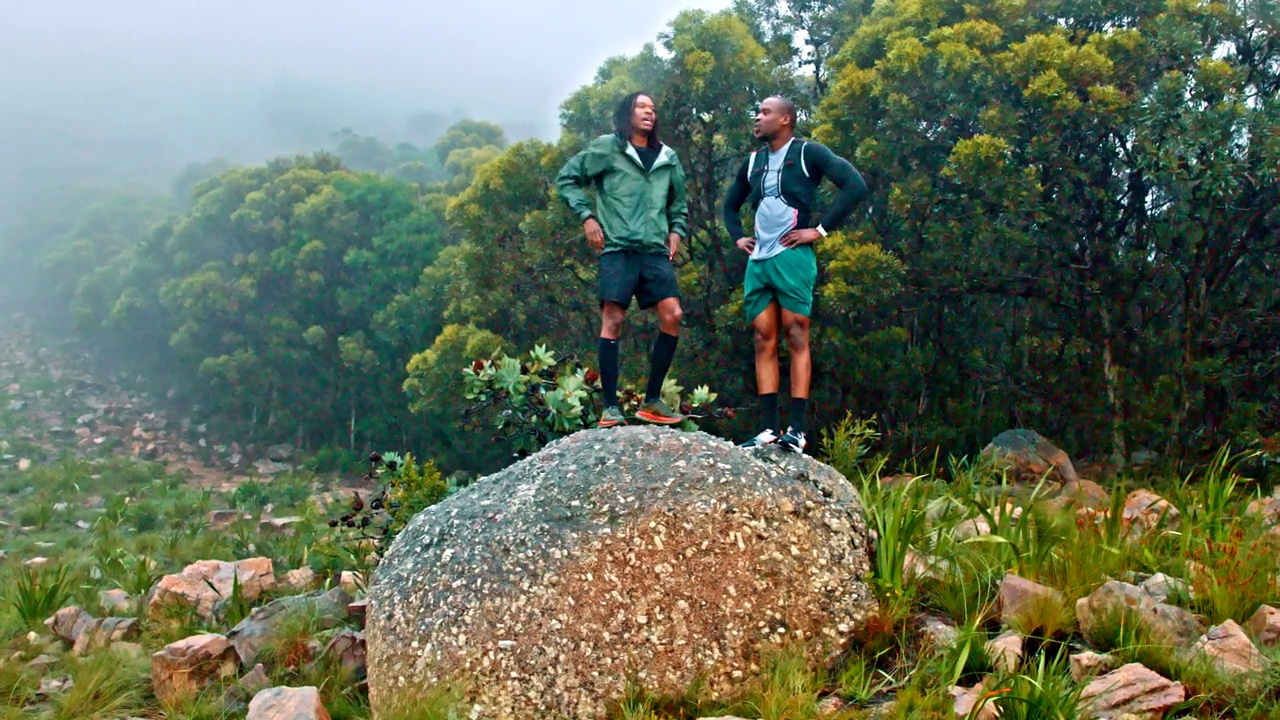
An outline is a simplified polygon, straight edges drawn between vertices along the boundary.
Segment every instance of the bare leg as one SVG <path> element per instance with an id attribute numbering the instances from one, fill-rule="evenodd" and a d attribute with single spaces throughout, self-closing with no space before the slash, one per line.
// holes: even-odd
<path id="1" fill-rule="evenodd" d="M 778 355 L 778 336 L 780 307 L 775 299 L 752 321 L 755 341 L 755 367 L 757 383 L 757 392 L 761 395 L 778 392 L 780 381 L 780 369 Z"/>
<path id="2" fill-rule="evenodd" d="M 611 340 L 617 340 L 620 336 L 627 309 L 615 302 L 605 301 L 603 305 L 601 314 L 602 318 L 600 337 Z"/>
<path id="3" fill-rule="evenodd" d="M 810 319 L 806 316 L 793 313 L 783 309 L 781 313 L 782 328 L 786 335 L 790 358 L 790 376 L 791 380 L 790 395 L 794 398 L 808 398 L 810 394 L 811 372 L 811 360 L 809 343 Z"/>

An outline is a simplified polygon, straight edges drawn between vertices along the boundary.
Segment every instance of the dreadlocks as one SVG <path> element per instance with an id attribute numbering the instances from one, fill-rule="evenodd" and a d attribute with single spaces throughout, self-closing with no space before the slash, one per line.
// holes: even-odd
<path id="1" fill-rule="evenodd" d="M 621 100 L 614 113 L 614 132 L 624 141 L 629 141 L 632 133 L 631 121 L 636 102 L 641 97 L 652 97 L 648 92 L 633 92 Z M 656 116 L 653 126 L 648 133 L 648 147 L 655 148 L 661 144 L 659 138 L 659 126 Z"/>

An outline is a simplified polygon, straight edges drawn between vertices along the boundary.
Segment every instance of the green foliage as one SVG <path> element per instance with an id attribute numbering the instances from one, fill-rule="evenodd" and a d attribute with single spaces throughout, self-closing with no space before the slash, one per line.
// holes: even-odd
<path id="1" fill-rule="evenodd" d="M 297 439 L 305 447 L 427 447 L 443 469 L 495 470 L 517 450 L 513 440 L 475 445 L 456 420 L 465 402 L 454 371 L 464 362 L 494 354 L 496 344 L 466 354 L 459 343 L 485 332 L 514 348 L 553 347 L 569 355 L 589 351 L 598 335 L 595 259 L 553 188 L 554 173 L 591 137 L 608 131 L 613 104 L 636 86 L 654 94 L 666 141 L 679 153 L 688 178 L 691 227 L 676 263 L 685 317 L 679 372 L 733 399 L 755 396 L 752 343 L 739 300 L 744 257 L 727 244 L 717 219 L 725 185 L 754 146 L 749 115 L 763 95 L 778 91 L 799 100 L 801 131 L 857 164 L 873 192 L 841 229 L 818 244 L 821 272 L 812 336 L 819 372 L 810 397 L 816 427 L 832 427 L 851 409 L 878 418 L 885 451 L 896 458 L 928 456 L 941 446 L 970 455 L 1004 428 L 1030 425 L 1079 456 L 1110 456 L 1123 465 L 1134 448 L 1156 448 L 1172 462 L 1203 457 L 1227 441 L 1268 443 L 1280 417 L 1280 355 L 1274 318 L 1280 110 L 1275 59 L 1255 46 L 1275 25 L 1268 3 L 1175 5 L 1146 1 L 1124 11 L 1079 3 L 1043 8 L 996 2 L 972 4 L 738 0 L 726 12 L 684 11 L 637 54 L 610 58 L 561 104 L 562 136 L 555 142 L 508 142 L 493 123 L 425 114 L 411 121 L 421 145 L 391 145 L 344 128 L 332 137 L 335 151 L 234 168 L 218 161 L 189 167 L 174 181 L 174 201 L 131 190 L 44 198 L 13 231 L 23 273 L 34 275 L 103 356 L 114 357 L 208 414 L 212 428 L 255 443 Z M 628 332 L 622 338 L 623 375 L 635 374 L 646 354 L 647 332 Z M 572 425 L 578 391 L 566 386 L 542 434 Z M 755 417 L 716 423 L 727 435 L 745 433 Z M 1250 460 L 1275 477 L 1278 464 L 1261 457 Z"/>
<path id="2" fill-rule="evenodd" d="M 124 591 L 134 598 L 144 598 L 150 590 L 161 578 L 163 574 L 155 561 L 148 557 L 131 552 L 126 548 L 115 544 L 120 538 L 113 538 L 113 545 L 101 544 L 95 549 L 94 567 L 104 583 Z"/>
<path id="3" fill-rule="evenodd" d="M 144 690 L 150 677 L 149 662 L 145 657 L 130 658 L 107 649 L 81 660 L 71 660 L 68 669 L 73 684 L 65 693 L 53 695 L 51 720 L 103 720 L 129 715 L 144 708 Z"/>
<path id="4" fill-rule="evenodd" d="M 3 594 L 25 624 L 32 630 L 44 631 L 43 622 L 63 607 L 75 591 L 78 579 L 67 565 L 16 568 L 10 571 L 8 580 L 4 584 Z"/>
<path id="5" fill-rule="evenodd" d="M 266 485 L 260 481 L 251 479 L 242 483 L 236 487 L 233 493 L 233 501 L 237 508 L 253 511 L 260 511 L 268 502 Z"/>
<path id="6" fill-rule="evenodd" d="M 861 705 L 883 696 L 897 684 L 894 678 L 876 665 L 879 655 L 869 660 L 859 655 L 855 655 L 840 671 L 837 682 L 838 694 L 848 702 Z"/>
<path id="7" fill-rule="evenodd" d="M 840 422 L 829 428 L 824 428 L 822 432 L 822 446 L 824 450 L 824 460 L 847 478 L 854 478 L 868 473 L 862 466 L 862 462 L 880 436 L 876 428 L 875 418 L 867 419 L 855 419 L 851 411 Z M 873 470 L 876 475 L 883 465 L 883 461 Z"/>
<path id="8" fill-rule="evenodd" d="M 286 611 L 273 625 L 272 632 L 263 645 L 260 656 L 261 662 L 270 667 L 285 670 L 296 671 L 314 659 L 309 641 L 322 629 L 322 620 L 316 606 L 307 604 Z"/>
<path id="9" fill-rule="evenodd" d="M 1243 479 L 1234 471 L 1237 466 L 1259 455 L 1255 452 L 1232 454 L 1228 443 L 1219 450 L 1199 477 L 1195 473 L 1189 473 L 1178 488 L 1171 495 L 1171 500 L 1178 509 L 1181 519 L 1209 537 L 1216 539 L 1222 539 L 1238 526 L 1240 498 L 1237 494 Z"/>
<path id="10" fill-rule="evenodd" d="M 373 137 L 362 136 L 348 128 L 344 128 L 333 136 L 335 143 L 334 152 L 343 159 L 344 163 L 356 170 L 378 173 L 403 181 L 426 185 L 445 179 L 442 163 L 434 151 L 420 148 L 408 143 L 401 143 L 391 147 Z"/>
<path id="11" fill-rule="evenodd" d="M 29 670 L 18 663 L 12 662 L 0 663 L 0 708 L 10 707 L 19 708 L 34 700 L 38 684 L 37 678 Z M 0 713 L 0 718 L 6 717 Z"/>
<path id="12" fill-rule="evenodd" d="M 559 358 L 543 345 L 538 345 L 526 355 L 515 357 L 502 354 L 490 359 L 477 359 L 463 369 L 466 399 L 472 403 L 467 413 L 485 419 L 521 453 L 531 453 L 557 438 L 594 426 L 599 418 L 600 405 L 593 395 L 598 391 L 599 374 L 573 358 Z M 711 407 L 718 395 L 704 385 L 696 388 L 686 396 L 675 378 L 668 376 L 664 382 L 662 400 L 689 417 L 722 416 L 723 412 Z M 619 394 L 623 413 L 634 413 L 643 401 L 643 394 L 630 390 Z M 683 424 L 688 428 L 696 427 L 690 419 Z"/>
<path id="13" fill-rule="evenodd" d="M 762 720 L 812 720 L 818 717 L 817 706 L 817 693 L 825 684 L 825 678 L 815 671 L 802 650 L 782 648 L 769 650 L 763 659 L 763 667 L 759 681 L 760 687 L 743 703 Z"/>
<path id="14" fill-rule="evenodd" d="M 1020 673 L 998 676 L 986 686 L 990 689 L 984 700 L 974 710 L 969 717 L 977 717 L 984 704 L 990 704 L 999 708 L 1001 718 L 1015 718 L 1021 720 L 1072 720 L 1080 716 L 1082 705 L 1080 696 L 1085 686 L 1071 680 L 1066 653 L 1060 653 L 1051 658 L 1042 652 Z"/>
<path id="15" fill-rule="evenodd" d="M 1275 593 L 1275 580 L 1280 570 L 1280 562 L 1273 547 L 1262 537 L 1238 529 L 1220 540 L 1195 532 L 1196 539 L 1188 550 L 1186 570 L 1190 578 L 1194 597 L 1189 606 L 1203 614 L 1215 625 L 1230 619 L 1243 624 L 1258 609 L 1259 599 Z"/>
<path id="16" fill-rule="evenodd" d="M 511 451 L 496 444 L 482 444 L 478 448 L 472 435 L 462 428 L 466 403 L 464 385 L 458 381 L 459 369 L 475 359 L 493 357 L 506 345 L 498 335 L 471 325 L 447 325 L 440 333 L 428 349 L 414 355 L 408 363 L 408 375 L 403 388 L 410 400 L 410 408 L 423 422 L 427 435 L 438 454 L 457 465 L 461 456 L 471 456 L 477 461 L 470 466 L 496 469 L 504 464 Z"/>
<path id="17" fill-rule="evenodd" d="M 390 542 L 408 523 L 419 512 L 445 499 L 451 489 L 442 477 L 439 471 L 431 461 L 418 462 L 412 454 L 407 454 L 401 462 L 395 454 L 388 454 L 383 456 L 376 475 L 384 484 L 384 502 L 389 521 L 387 528 L 386 543 Z"/>
<path id="18" fill-rule="evenodd" d="M 232 585 L 230 595 L 222 598 L 215 610 L 220 611 L 220 616 L 229 628 L 234 627 L 251 614 L 256 604 L 247 597 L 240 582 L 240 573 L 232 573 Z M 206 585 L 216 593 L 220 594 L 211 581 L 205 580 Z"/>
<path id="19" fill-rule="evenodd" d="M 1000 567 L 978 549 L 972 552 L 959 552 L 948 557 L 942 566 L 934 569 L 934 574 L 922 581 L 924 602 L 926 606 L 966 627 L 982 627 L 996 616 L 996 599 L 999 581 L 1003 576 Z M 1018 617 L 1009 617 L 1004 619 L 1011 627 L 1018 623 Z"/>
<path id="20" fill-rule="evenodd" d="M 459 488 L 445 480 L 433 462 L 417 460 L 412 454 L 374 453 L 370 460 L 370 469 L 365 477 L 379 483 L 381 489 L 377 495 L 366 500 L 357 493 L 348 506 L 351 510 L 338 517 L 331 517 L 328 522 L 331 531 L 328 537 L 313 548 L 318 563 L 332 563 L 328 570 L 348 569 L 355 571 L 362 582 L 369 578 L 378 560 L 415 515 L 444 499 Z"/>
<path id="21" fill-rule="evenodd" d="M 461 683 L 448 682 L 437 685 L 415 694 L 412 703 L 399 702 L 393 698 L 388 700 L 389 707 L 381 708 L 378 713 L 379 720 L 442 720 L 462 720 L 467 716 L 462 707 L 466 686 Z"/>
<path id="22" fill-rule="evenodd" d="M 330 473 L 349 474 L 358 473 L 362 468 L 363 460 L 351 451 L 338 447 L 329 446 L 320 449 L 311 456 L 307 463 L 307 467 L 314 472 L 322 474 Z"/>
<path id="23" fill-rule="evenodd" d="M 374 473 L 387 492 L 339 521 L 335 537 L 265 540 L 249 525 L 213 538 L 197 528 L 210 502 L 140 469 L 43 462 L 21 483 L 3 487 L 22 551 L 54 539 L 69 564 L 41 571 L 15 568 L 3 591 L 10 636 L 90 591 L 77 586 L 80 564 L 139 595 L 165 566 L 253 549 L 299 562 L 364 569 L 411 516 L 451 491 L 436 468 L 488 470 L 594 422 L 596 382 L 580 357 L 598 337 L 595 260 L 551 187 L 555 171 L 592 136 L 605 131 L 616 99 L 638 86 L 654 93 L 667 140 L 688 172 L 691 230 L 676 264 L 685 315 L 679 375 L 706 383 L 689 394 L 672 378 L 663 393 L 671 405 L 696 410 L 754 394 L 751 338 L 741 314 L 742 255 L 731 250 L 716 219 L 725 184 L 754 145 L 748 115 L 760 96 L 776 91 L 798 97 L 805 133 L 856 162 L 873 195 L 818 248 L 822 273 L 812 326 L 817 372 L 811 407 L 825 457 L 855 483 L 877 536 L 874 577 L 883 606 L 860 657 L 848 659 L 838 684 L 850 699 L 897 691 L 896 717 L 951 717 L 950 699 L 936 680 L 976 682 L 995 583 L 1011 570 L 1063 590 L 1068 602 L 1006 621 L 1045 645 L 1023 672 L 988 685 L 1006 717 L 1070 717 L 1074 702 L 1056 646 L 1071 635 L 1070 601 L 1131 569 L 1188 577 L 1196 594 L 1188 606 L 1214 622 L 1243 619 L 1274 592 L 1277 559 L 1259 524 L 1238 510 L 1280 476 L 1280 348 L 1275 320 L 1280 196 L 1280 67 L 1258 40 L 1275 34 L 1270 3 L 1141 2 L 1136 5 L 738 0 L 730 12 L 684 11 L 636 55 L 612 58 L 562 104 L 563 137 L 507 145 L 500 127 L 470 120 L 418 134 L 433 146 L 392 145 L 345 130 L 333 138 L 336 151 L 233 168 L 217 161 L 184 170 L 170 200 L 132 191 L 49 194 L 4 230 L 15 259 L 0 286 L 22 285 L 66 312 L 100 357 L 112 358 L 207 415 L 213 431 L 260 445 L 285 440 L 313 449 L 316 472 L 347 470 L 359 447 L 429 448 L 432 464 L 386 455 Z M 1157 449 L 1169 467 L 1208 459 L 1169 493 L 1181 524 L 1132 538 L 1121 514 L 1125 487 L 1117 480 L 1109 510 L 1076 516 L 1046 502 L 1047 489 L 1000 486 L 979 462 L 913 468 L 911 481 L 880 482 L 890 459 L 938 458 L 941 446 L 970 456 L 998 431 L 1032 425 L 1076 455 L 1126 463 L 1133 448 Z M 1248 694 L 1174 661 L 1124 617 L 1087 640 L 1187 681 L 1205 714 L 1274 716 L 1275 687 Z M 755 715 L 808 717 L 819 677 L 797 662 L 768 666 Z M 959 619 L 965 633 L 953 651 L 922 660 L 904 639 L 904 619 L 923 606 Z M 43 708 L 58 716 L 129 715 L 134 699 L 82 668 L 84 691 Z M 53 507 L 88 475 L 100 475 L 107 506 L 90 536 L 61 534 L 78 518 Z M 230 500 L 245 510 L 300 505 L 313 490 L 307 477 L 241 485 Z M 623 376 L 638 376 L 650 333 L 632 326 L 623 336 Z M 649 719 L 697 705 L 636 696 L 626 716 Z M 409 717 L 458 717 L 460 700 L 449 687 Z M 191 616 L 149 624 L 147 643 L 202 629 Z M 11 704 L 31 701 L 30 677 L 0 671 Z M 715 430 L 737 435 L 755 418 L 716 418 Z M 212 701 L 182 710 L 190 717 L 220 717 Z M 956 533 L 984 524 L 991 534 Z"/>
<path id="24" fill-rule="evenodd" d="M 995 507 L 989 506 L 990 498 L 975 494 L 966 495 L 963 499 L 976 519 L 980 519 L 992 531 L 988 534 L 981 534 L 965 539 L 965 543 L 981 543 L 991 545 L 988 555 L 995 557 L 997 565 L 1029 579 L 1037 579 L 1067 537 L 1068 525 L 1060 515 L 1044 511 L 1040 504 L 1047 497 L 1046 484 L 1042 480 L 1024 500 L 1021 508 L 1015 507 L 1003 492 L 997 494 L 999 504 Z"/>

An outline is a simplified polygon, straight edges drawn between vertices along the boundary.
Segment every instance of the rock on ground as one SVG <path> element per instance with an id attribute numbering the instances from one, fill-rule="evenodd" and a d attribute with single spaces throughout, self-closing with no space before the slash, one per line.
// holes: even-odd
<path id="1" fill-rule="evenodd" d="M 211 620 L 220 604 L 231 599 L 238 584 L 239 591 L 246 600 L 253 601 L 276 585 L 272 559 L 259 557 L 230 562 L 214 560 L 202 560 L 187 566 L 181 573 L 165 575 L 150 593 L 147 602 L 149 615 L 154 619 L 162 617 L 166 606 L 172 603 L 192 607 L 202 619 Z"/>
<path id="2" fill-rule="evenodd" d="M 982 455 L 992 460 L 997 467 L 1005 471 L 1012 481 L 1037 482 L 1053 470 L 1057 480 L 1075 483 L 1079 478 L 1067 453 L 1053 444 L 1033 430 L 1027 429 L 1005 431 L 992 440 L 982 451 Z"/>
<path id="3" fill-rule="evenodd" d="M 313 686 L 295 688 L 277 687 L 259 691 L 250 702 L 246 720 L 330 720 L 330 715 L 323 705 L 317 688 Z"/>
<path id="4" fill-rule="evenodd" d="M 1126 716 L 1159 720 L 1172 708 L 1186 699 L 1186 692 L 1181 683 L 1171 681 L 1137 663 L 1131 663 L 1093 680 L 1080 694 L 1085 711 L 1081 716 L 1101 720 L 1119 720 Z"/>
<path id="5" fill-rule="evenodd" d="M 370 585 L 366 635 L 370 699 L 375 715 L 410 702 L 443 680 L 464 679 L 471 718 L 603 718 L 606 702 L 622 697 L 628 673 L 652 692 L 680 693 L 701 676 L 707 695 L 720 696 L 750 681 L 761 648 L 782 641 L 798 641 L 816 661 L 831 659 L 875 607 L 867 585 L 869 537 L 860 504 L 850 484 L 834 470 L 807 457 L 766 449 L 753 454 L 706 434 L 642 427 L 583 431 L 558 441 L 417 515 L 390 547 Z"/>
<path id="6" fill-rule="evenodd" d="M 151 655 L 153 693 L 163 703 L 174 703 L 191 698 L 212 682 L 235 675 L 240 667 L 234 647 L 223 635 L 209 633 L 190 637 L 171 644 Z"/>
<path id="7" fill-rule="evenodd" d="M 347 606 L 353 598 L 340 588 L 334 588 L 326 593 L 318 591 L 309 594 L 280 598 L 255 609 L 227 634 L 227 638 L 235 648 L 241 663 L 247 667 L 253 665 L 264 645 L 276 634 L 282 620 L 294 613 L 300 613 L 312 619 L 314 630 L 328 630 L 341 624 L 348 616 Z"/>

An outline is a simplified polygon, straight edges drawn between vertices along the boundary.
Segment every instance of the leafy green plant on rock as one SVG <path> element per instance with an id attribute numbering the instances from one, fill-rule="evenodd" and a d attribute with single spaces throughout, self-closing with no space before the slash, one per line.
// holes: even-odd
<path id="1" fill-rule="evenodd" d="M 599 372 L 586 367 L 573 356 L 559 357 L 544 345 L 538 345 L 526 355 L 517 357 L 501 354 L 492 359 L 478 359 L 463 370 L 466 399 L 472 403 L 466 414 L 471 422 L 478 425 L 485 417 L 512 442 L 518 453 L 532 453 L 555 439 L 595 426 L 599 407 L 594 395 L 599 392 Z M 693 419 L 703 417 L 732 417 L 732 410 L 712 408 L 718 396 L 703 384 L 687 394 L 674 377 L 667 377 L 662 390 L 662 400 L 686 415 L 684 429 L 696 429 Z M 624 414 L 634 414 L 644 397 L 630 388 L 620 388 L 619 398 Z"/>

